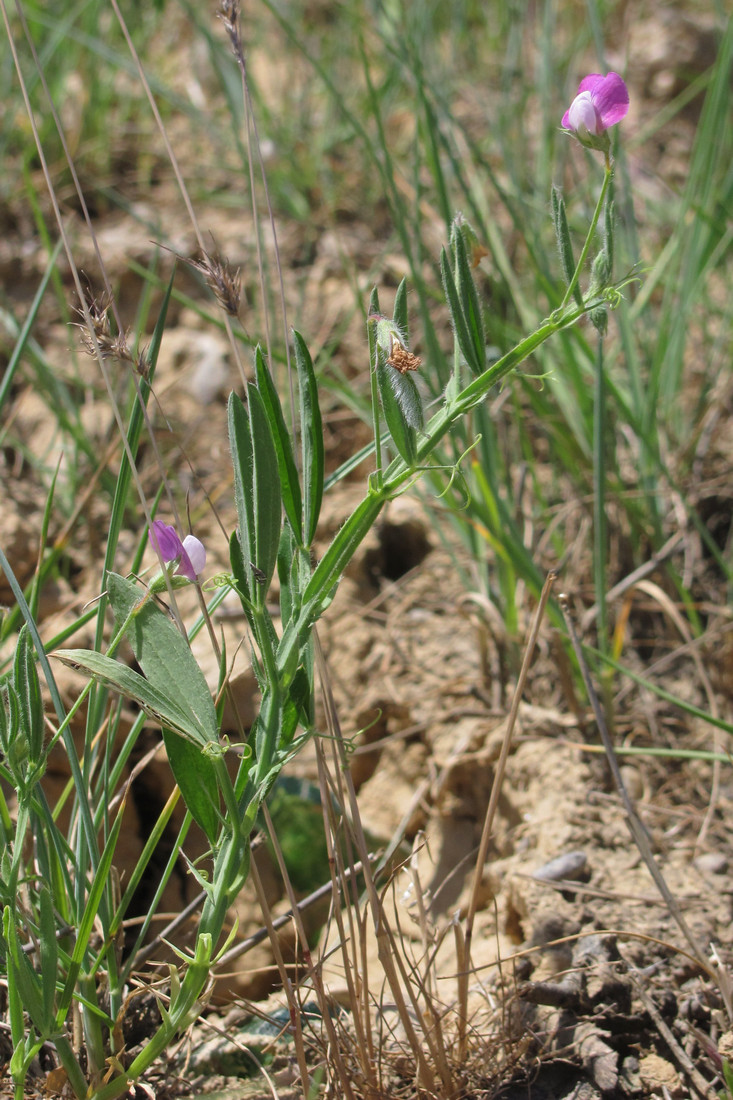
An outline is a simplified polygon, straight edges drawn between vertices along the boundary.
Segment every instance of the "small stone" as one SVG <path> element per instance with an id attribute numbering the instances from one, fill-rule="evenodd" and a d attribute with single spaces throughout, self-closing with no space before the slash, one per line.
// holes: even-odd
<path id="1" fill-rule="evenodd" d="M 720 852 L 707 852 L 696 858 L 694 862 L 696 867 L 704 873 L 714 874 L 718 875 L 727 873 L 729 865 L 728 860 L 724 854 Z"/>
<path id="2" fill-rule="evenodd" d="M 587 865 L 587 857 L 583 851 L 572 851 L 552 859 L 535 872 L 533 878 L 545 881 L 558 881 L 562 880 L 577 881 L 585 876 Z"/>
<path id="3" fill-rule="evenodd" d="M 623 765 L 620 770 L 623 782 L 629 796 L 634 802 L 641 800 L 644 795 L 644 784 L 642 776 L 638 768 L 631 765 Z"/>
<path id="4" fill-rule="evenodd" d="M 640 1060 L 639 1069 L 639 1074 L 642 1085 L 650 1091 L 661 1092 L 665 1090 L 673 1097 L 681 1097 L 683 1093 L 679 1074 L 673 1065 L 658 1055 L 652 1053 L 647 1055 Z"/>
<path id="5" fill-rule="evenodd" d="M 718 1041 L 718 1052 L 722 1058 L 726 1058 L 729 1062 L 733 1062 L 733 1031 L 728 1031 L 722 1035 Z"/>

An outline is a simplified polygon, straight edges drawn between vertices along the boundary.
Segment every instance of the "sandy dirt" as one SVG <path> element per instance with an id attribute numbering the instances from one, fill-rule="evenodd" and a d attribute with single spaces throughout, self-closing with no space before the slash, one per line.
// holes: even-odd
<path id="1" fill-rule="evenodd" d="M 705 974 L 635 845 L 585 696 L 570 673 L 557 630 L 545 618 L 514 727 L 488 854 L 480 877 L 471 972 L 471 1073 L 465 1095 L 547 1098 L 709 1095 L 718 1052 L 732 1043 L 715 967 L 731 964 L 731 832 L 733 791 L 728 764 L 621 755 L 622 776 L 665 882 L 709 969 Z M 418 968 L 429 953 L 439 1002 L 448 1014 L 457 994 L 456 915 L 464 918 L 470 904 L 477 853 L 508 722 L 517 673 L 536 605 L 525 592 L 520 599 L 521 624 L 516 638 L 503 636 L 479 596 L 462 578 L 472 567 L 435 508 L 414 493 L 390 505 L 350 567 L 319 631 L 338 710 L 364 827 L 375 851 L 396 847 L 384 902 L 406 958 Z M 190 489 L 198 535 L 208 543 L 211 572 L 227 566 L 226 541 L 202 498 L 204 485 L 228 529 L 233 523 L 232 482 L 226 438 L 225 394 L 238 383 L 226 338 L 189 307 L 173 304 L 156 380 L 155 438 L 183 496 Z M 651 571 L 632 596 L 619 596 L 611 611 L 630 613 L 622 662 L 690 703 L 733 721 L 733 638 L 721 579 L 689 531 L 677 550 L 696 571 L 708 630 L 699 645 L 680 635 L 663 569 Z M 283 1008 L 273 953 L 267 940 L 233 962 L 216 988 L 217 1010 L 151 1079 L 156 1095 L 266 1096 L 263 1080 L 234 1057 L 256 1001 L 270 1016 Z M 318 322 L 307 335 L 316 350 L 336 325 L 343 325 L 338 368 L 348 376 L 366 370 L 367 354 L 361 319 L 352 315 L 353 291 L 342 278 L 344 255 L 357 267 L 367 292 L 379 246 L 372 228 L 354 221 L 346 229 L 324 228 L 305 265 L 301 230 L 284 226 L 280 244 L 287 295 Z M 20 442 L 51 467 L 59 460 L 62 493 L 70 454 L 37 381 L 23 380 L 15 386 L 0 466 L 3 482 L 0 541 L 22 584 L 34 574 L 45 496 Z M 104 507 L 92 491 L 61 519 L 52 515 L 51 539 L 65 538 L 59 575 L 42 594 L 41 636 L 51 638 L 96 595 L 105 529 Z M 612 682 L 613 734 L 618 747 L 730 748 L 730 738 L 636 685 L 619 679 Z M 149 223 L 111 211 L 96 226 L 102 254 L 128 313 L 138 291 L 128 263 L 151 255 Z M 653 103 L 673 94 L 681 48 L 671 24 L 640 25 L 634 40 L 637 91 Z M 117 866 L 122 877 L 142 849 L 152 810 L 163 802 L 172 782 L 162 748 L 137 780 Z M 115 429 L 94 361 L 81 356 L 80 369 L 87 384 L 80 416 L 107 470 L 116 470 Z M 0 267 L 18 307 L 30 299 L 45 263 L 38 242 L 10 232 L 0 243 Z M 575 524 L 581 541 L 560 581 L 584 637 L 593 641 L 586 501 Z M 733 457 L 729 419 L 714 420 L 696 492 L 709 492 L 711 522 L 731 505 L 722 477 Z M 363 423 L 328 394 L 324 407 L 330 470 L 369 438 Z M 255 245 L 249 220 L 214 207 L 199 212 L 203 226 L 228 243 L 231 264 L 251 269 Z M 361 497 L 365 484 L 363 469 L 327 494 L 319 539 L 320 550 Z M 185 256 L 195 245 L 161 185 L 148 212 L 161 238 Z M 694 132 L 692 115 L 658 153 L 654 179 L 677 180 Z M 36 334 L 52 366 L 69 372 L 66 327 L 42 310 Z M 243 725 L 251 721 L 257 696 L 244 645 L 231 678 Z M 255 855 L 272 914 L 284 913 L 289 904 L 266 844 Z M 312 944 L 326 955 L 334 945 L 335 930 L 321 905 L 305 911 Z M 384 1001 L 384 977 L 372 928 L 367 928 L 365 957 L 374 1006 Z M 237 906 L 240 939 L 259 931 L 264 917 L 250 889 Z M 286 1043 L 274 1044 L 273 1074 L 280 1095 L 293 1088 L 292 1055 Z M 349 1003 L 338 952 L 330 954 L 323 970 L 335 1005 Z M 192 898 L 195 885 L 182 868 L 162 907 L 173 914 Z M 310 746 L 289 772 L 310 794 L 317 779 L 316 754 Z M 709 42 L 704 25 L 685 37 L 685 63 L 704 65 Z M 407 1096 L 410 1071 L 392 1050 L 391 1089 Z M 234 653 L 245 624 L 229 613 L 216 620 Z M 49 769 L 47 790 L 59 793 L 69 773 L 60 752 Z M 399 257 L 382 259 L 386 301 L 401 273 Z M 215 688 L 217 664 L 203 641 L 196 652 Z M 145 454 L 140 471 L 151 498 L 156 489 L 156 468 Z M 654 182 L 637 159 L 643 201 L 654 201 Z M 124 534 L 117 567 L 127 569 L 136 540 Z M 733 390 L 722 380 L 716 407 L 731 414 Z M 179 289 L 201 296 L 186 267 L 180 267 Z M 59 679 L 70 701 L 80 681 L 61 669 Z M 130 1047 L 144 1040 L 149 1021 L 142 1010 Z M 94 265 L 80 230 L 78 266 Z M 0 576 L 0 603 L 12 602 Z M 139 752 L 156 744 L 152 728 Z M 90 644 L 83 631 L 68 644 Z"/>

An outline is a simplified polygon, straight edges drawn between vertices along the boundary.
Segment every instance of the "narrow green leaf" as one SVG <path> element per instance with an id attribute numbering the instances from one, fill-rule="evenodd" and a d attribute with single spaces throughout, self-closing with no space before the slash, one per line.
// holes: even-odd
<path id="1" fill-rule="evenodd" d="M 53 902 L 50 891 L 47 885 L 43 884 L 40 889 L 39 903 L 40 909 L 39 938 L 41 961 L 41 986 L 45 1018 L 50 1021 L 54 1019 L 58 954 Z"/>
<path id="2" fill-rule="evenodd" d="M 325 599 L 330 599 L 333 589 L 340 579 L 342 572 L 376 520 L 385 500 L 378 495 L 369 495 L 362 500 L 337 533 L 315 570 L 303 594 L 303 607 L 308 609 L 310 621 L 315 621 L 319 613 L 319 604 Z M 288 655 L 289 639 L 284 632 L 278 654 Z"/>
<path id="3" fill-rule="evenodd" d="M 401 458 L 410 466 L 415 465 L 417 457 L 417 447 L 415 427 L 410 423 L 402 406 L 401 397 L 409 394 L 409 388 L 401 386 L 408 378 L 390 366 L 380 363 L 377 369 L 377 379 L 383 413 L 394 445 Z M 411 416 L 415 414 L 415 407 L 408 405 Z"/>
<path id="4" fill-rule="evenodd" d="M 4 937 L 7 947 L 7 959 L 8 979 L 10 986 L 15 985 L 19 993 L 23 1006 L 35 1028 L 45 1037 L 49 1037 L 54 1031 L 54 1021 L 46 1019 L 40 978 L 36 973 L 22 949 L 13 914 L 7 905 L 4 911 Z"/>
<path id="5" fill-rule="evenodd" d="M 299 544 L 303 545 L 302 510 L 302 502 L 300 484 L 290 434 L 286 426 L 279 396 L 270 371 L 259 346 L 255 353 L 255 370 L 258 388 L 263 401 L 277 455 L 284 509 Z"/>
<path id="6" fill-rule="evenodd" d="M 148 682 L 165 695 L 175 697 L 178 708 L 184 715 L 189 729 L 199 729 L 204 742 L 218 741 L 218 725 L 210 689 L 188 643 L 172 621 L 153 599 L 147 599 L 141 604 L 141 591 L 137 583 L 110 572 L 107 579 L 108 595 L 119 627 L 129 619 L 126 633 L 136 658 L 142 668 Z"/>
<path id="7" fill-rule="evenodd" d="M 481 374 L 486 367 L 486 341 L 480 304 L 467 254 L 465 239 L 460 227 L 456 225 L 453 236 L 453 242 L 456 265 L 456 288 L 466 326 L 471 342 L 471 357 L 466 360 L 475 374 Z"/>
<path id="8" fill-rule="evenodd" d="M 257 597 L 256 602 L 262 607 L 275 569 L 282 522 L 282 497 L 276 448 L 262 395 L 255 385 L 250 384 L 248 388 L 249 414 L 252 447 L 251 494 L 254 523 L 254 554 L 250 561 L 257 583 L 253 590 Z"/>
<path id="9" fill-rule="evenodd" d="M 200 748 L 171 731 L 163 728 L 163 738 L 170 766 L 185 803 L 193 818 L 202 829 L 213 847 L 217 839 L 219 828 L 219 817 L 218 812 L 219 800 L 217 778 L 212 760 L 202 752 Z"/>
<path id="10" fill-rule="evenodd" d="M 10 744 L 10 728 L 8 709 L 9 705 L 8 694 L 8 686 L 5 684 L 0 684 L 0 751 L 3 756 L 7 756 Z"/>
<path id="11" fill-rule="evenodd" d="M 278 575 L 280 586 L 280 614 L 283 627 L 290 621 L 294 608 L 299 601 L 297 582 L 299 574 L 299 559 L 298 550 L 290 523 L 285 523 L 282 528 L 278 554 Z"/>
<path id="12" fill-rule="evenodd" d="M 0 383 L 0 407 L 1 409 L 7 396 L 11 391 L 17 369 L 24 361 L 24 354 L 27 342 L 36 322 L 36 318 L 63 244 L 63 238 L 59 238 L 53 251 L 49 257 L 47 266 L 38 286 L 32 303 L 17 337 L 15 345 L 8 361 L 5 365 Z"/>
<path id="13" fill-rule="evenodd" d="M 407 307 L 407 279 L 403 278 L 399 285 L 395 296 L 393 318 L 406 345 L 409 343 L 408 310 Z"/>
<path id="14" fill-rule="evenodd" d="M 260 709 L 255 726 L 255 744 L 256 770 L 254 781 L 256 785 L 260 785 L 266 775 L 270 774 L 282 727 L 282 715 L 281 696 L 280 692 L 267 689 L 263 695 Z"/>
<path id="15" fill-rule="evenodd" d="M 21 712 L 21 721 L 28 740 L 28 748 L 31 760 L 36 763 L 42 755 L 44 735 L 43 714 L 43 704 L 40 685 L 35 665 L 34 653 L 31 646 L 27 626 L 24 624 L 19 633 L 15 654 L 13 680 Z"/>
<path id="16" fill-rule="evenodd" d="M 38 658 L 59 722 L 63 723 L 66 716 L 64 705 L 53 675 L 37 626 L 29 608 L 22 589 L 7 558 L 0 547 L 0 569 L 3 573 L 17 604 L 28 627 Z M 82 812 L 85 819 L 85 825 L 89 823 L 89 818 L 84 810 Z"/>
<path id="17" fill-rule="evenodd" d="M 7 990 L 7 1013 L 11 1028 L 11 1038 L 15 1047 L 14 1060 L 25 1034 L 25 1019 L 23 1003 L 17 983 L 9 980 Z M 10 975 L 10 937 L 14 934 L 11 930 L 13 925 L 13 915 L 9 905 L 5 905 L 3 911 L 3 956 L 2 961 L 6 973 Z"/>
<path id="18" fill-rule="evenodd" d="M 303 527 L 306 547 L 310 547 L 315 537 L 322 501 L 325 463 L 322 421 L 319 402 L 317 381 L 311 357 L 304 340 L 298 332 L 294 332 L 294 343 L 299 382 L 300 404 L 300 426 L 302 449 L 303 482 L 305 495 Z"/>
<path id="19" fill-rule="evenodd" d="M 282 721 L 278 748 L 283 749 L 290 745 L 299 723 L 306 729 L 311 728 L 314 720 L 314 708 L 312 666 L 312 661 L 309 661 L 309 668 L 303 667 L 298 669 L 290 686 L 288 697 L 283 708 Z"/>
<path id="20" fill-rule="evenodd" d="M 256 582 L 248 562 L 245 567 L 243 551 L 238 530 L 234 530 L 230 537 L 229 546 L 231 570 L 235 585 L 240 594 L 240 598 L 243 596 L 242 605 L 250 625 L 254 631 L 254 621 L 252 615 L 252 599 L 251 588 Z"/>
<path id="21" fill-rule="evenodd" d="M 59 999 L 56 1017 L 57 1024 L 61 1026 L 67 1015 L 76 986 L 81 966 L 89 948 L 89 942 L 94 926 L 94 922 L 98 919 L 103 896 L 108 886 L 111 867 L 116 850 L 124 814 L 124 803 L 119 809 L 108 836 L 97 868 L 92 880 L 85 906 L 77 930 L 76 939 L 67 972 L 64 988 Z"/>
<path id="22" fill-rule="evenodd" d="M 244 568 L 249 569 L 249 563 L 254 562 L 256 553 L 254 506 L 252 496 L 252 469 L 253 461 L 250 425 L 246 409 L 239 396 L 232 391 L 228 404 L 228 417 L 229 437 L 233 466 L 235 490 L 235 498 L 238 520 L 238 534 Z M 252 587 L 248 581 L 246 588 L 251 602 L 255 602 L 252 596 Z"/>
<path id="23" fill-rule="evenodd" d="M 560 259 L 565 281 L 569 286 L 574 276 L 576 267 L 564 201 L 561 193 L 557 187 L 553 186 L 551 193 L 551 209 Z M 574 297 L 577 304 L 582 307 L 583 301 L 580 289 L 577 282 L 574 289 Z"/>
<path id="24" fill-rule="evenodd" d="M 20 701 L 13 685 L 8 683 L 3 691 L 8 710 L 8 721 L 9 727 L 8 742 L 8 763 L 13 772 L 14 784 L 24 783 L 22 777 L 25 773 L 22 767 L 28 759 L 28 742 L 23 733 L 23 725 Z"/>
<path id="25" fill-rule="evenodd" d="M 407 424 L 416 431 L 422 431 L 424 423 L 422 400 L 413 374 L 409 373 L 402 373 L 390 367 L 388 375 L 395 396 Z"/>
<path id="26" fill-rule="evenodd" d="M 456 341 L 463 357 L 471 370 L 475 371 L 477 366 L 470 334 L 462 311 L 459 298 L 448 255 L 445 249 L 442 248 L 440 260 L 442 281 Z"/>

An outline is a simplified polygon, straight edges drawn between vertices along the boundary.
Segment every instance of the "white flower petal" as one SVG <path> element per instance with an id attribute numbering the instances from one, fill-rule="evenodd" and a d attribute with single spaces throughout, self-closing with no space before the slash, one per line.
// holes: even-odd
<path id="1" fill-rule="evenodd" d="M 192 535 L 187 535 L 183 541 L 183 547 L 190 561 L 196 576 L 198 576 L 203 572 L 206 562 L 206 551 L 201 541 Z"/>
<path id="2" fill-rule="evenodd" d="M 592 92 L 583 90 L 575 99 L 568 110 L 568 120 L 570 128 L 577 132 L 586 131 L 594 136 L 599 133 L 598 125 L 599 121 L 595 106 L 592 100 Z"/>

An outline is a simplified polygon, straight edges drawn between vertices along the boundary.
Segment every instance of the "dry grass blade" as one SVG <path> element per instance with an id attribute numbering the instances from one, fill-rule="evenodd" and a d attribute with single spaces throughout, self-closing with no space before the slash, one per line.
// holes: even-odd
<path id="1" fill-rule="evenodd" d="M 467 1037 L 466 1029 L 467 1021 L 468 983 L 470 970 L 471 944 L 482 876 L 488 852 L 495 815 L 497 809 L 516 720 L 544 613 L 555 579 L 555 573 L 550 573 L 545 581 L 530 631 L 521 668 L 506 725 L 506 729 L 492 785 L 491 795 L 484 822 L 475 868 L 473 885 L 465 925 L 465 953 L 467 964 L 459 979 L 459 994 L 461 1034 L 458 1059 L 465 1057 Z"/>
<path id="2" fill-rule="evenodd" d="M 612 741 L 608 730 L 600 703 L 592 682 L 591 676 L 569 608 L 567 597 L 560 595 L 560 601 L 573 648 L 580 667 L 613 778 L 623 804 L 627 821 L 635 843 L 655 883 L 682 933 L 690 946 L 701 969 L 715 980 L 716 973 L 707 960 L 704 950 L 685 919 L 677 902 L 670 890 L 654 857 L 646 829 L 636 813 L 622 776 Z M 733 1020 L 733 1006 L 721 985 L 729 1018 Z"/>

